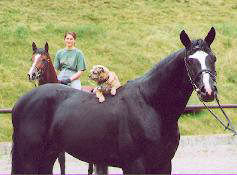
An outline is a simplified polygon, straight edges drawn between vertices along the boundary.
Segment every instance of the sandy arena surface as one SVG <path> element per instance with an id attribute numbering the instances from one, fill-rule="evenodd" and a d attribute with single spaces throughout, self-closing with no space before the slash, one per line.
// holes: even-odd
<path id="1" fill-rule="evenodd" d="M 172 174 L 237 174 L 237 136 L 227 135 L 213 135 L 209 136 L 185 136 L 181 137 L 180 145 L 172 162 L 173 163 Z M 10 174 L 11 167 L 10 154 L 11 143 L 2 143 L 0 146 L 0 174 Z M 69 155 L 66 155 L 66 174 L 87 174 L 88 165 L 87 163 L 80 161 Z M 122 170 L 118 168 L 109 167 L 109 174 L 122 174 Z M 54 174 L 60 174 L 59 165 L 57 160 L 54 167 Z"/>

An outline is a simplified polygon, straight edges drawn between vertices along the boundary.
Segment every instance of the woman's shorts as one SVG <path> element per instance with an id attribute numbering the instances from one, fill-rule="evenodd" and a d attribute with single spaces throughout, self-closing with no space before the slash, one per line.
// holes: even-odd
<path id="1" fill-rule="evenodd" d="M 76 73 L 77 73 L 77 72 L 69 70 L 62 70 L 57 77 L 58 77 L 58 81 L 59 80 L 67 79 L 71 77 Z M 81 90 L 81 83 L 79 79 L 77 80 L 72 81 L 70 84 L 67 85 L 73 88 Z"/>

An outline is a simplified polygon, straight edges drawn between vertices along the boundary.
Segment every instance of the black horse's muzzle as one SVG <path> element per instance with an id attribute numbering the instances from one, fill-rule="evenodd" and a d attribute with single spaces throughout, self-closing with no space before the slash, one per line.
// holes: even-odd
<path id="1" fill-rule="evenodd" d="M 217 96 L 217 92 L 218 92 L 216 85 L 216 78 L 214 74 L 213 74 L 208 70 L 202 70 L 198 75 L 198 77 L 200 77 L 200 75 L 209 74 L 210 78 L 209 79 L 209 84 L 208 86 L 204 84 L 202 80 L 203 80 L 203 78 L 199 78 L 199 86 L 198 87 L 196 90 L 200 100 L 202 101 L 209 102 L 213 101 Z M 204 71 L 204 74 L 203 73 Z"/>
<path id="2" fill-rule="evenodd" d="M 213 101 L 217 96 L 217 88 L 214 84 L 213 87 L 212 86 L 211 91 L 209 90 L 208 92 L 204 86 L 202 86 L 202 88 L 197 90 L 198 95 L 200 100 L 202 101 L 209 102 Z"/>

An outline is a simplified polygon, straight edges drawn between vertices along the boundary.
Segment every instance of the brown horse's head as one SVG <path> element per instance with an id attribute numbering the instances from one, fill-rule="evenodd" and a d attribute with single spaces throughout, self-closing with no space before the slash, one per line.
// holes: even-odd
<path id="1" fill-rule="evenodd" d="M 54 83 L 58 82 L 55 70 L 54 69 L 53 64 L 52 64 L 48 50 L 48 45 L 47 41 L 44 48 L 37 48 L 36 44 L 33 41 L 32 46 L 33 53 L 32 57 L 32 61 L 33 63 L 28 73 L 28 77 L 30 81 L 34 80 L 38 80 L 39 81 L 39 85 L 47 83 Z"/>

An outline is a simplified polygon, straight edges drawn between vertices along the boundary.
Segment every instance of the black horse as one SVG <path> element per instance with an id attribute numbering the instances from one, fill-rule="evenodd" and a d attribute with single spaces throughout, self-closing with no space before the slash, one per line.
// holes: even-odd
<path id="1" fill-rule="evenodd" d="M 163 174 L 171 173 L 172 166 L 171 161 L 174 156 L 179 144 L 180 135 L 178 125 L 178 120 L 184 109 L 195 87 L 201 100 L 206 101 L 214 101 L 217 91 L 215 84 L 215 64 L 216 58 L 211 50 L 210 46 L 215 37 L 215 29 L 211 28 L 204 40 L 200 39 L 191 41 L 185 31 L 181 31 L 180 38 L 185 48 L 178 51 L 172 54 L 163 60 L 147 73 L 143 76 L 134 80 L 130 81 L 122 87 L 118 89 L 116 96 L 111 97 L 107 97 L 105 102 L 99 104 L 94 94 L 75 90 L 66 86 L 57 84 L 47 84 L 36 88 L 20 98 L 16 103 L 12 111 L 13 135 L 12 162 L 12 173 L 16 174 L 21 173 L 34 173 L 45 174 L 52 173 L 53 165 L 57 157 L 58 153 L 64 151 L 81 160 L 91 163 L 119 167 L 122 169 L 125 174 Z"/>

